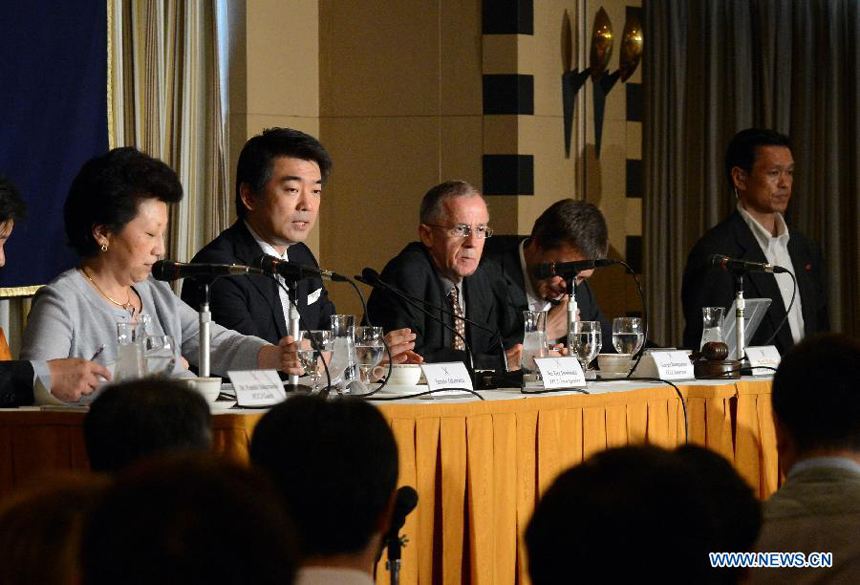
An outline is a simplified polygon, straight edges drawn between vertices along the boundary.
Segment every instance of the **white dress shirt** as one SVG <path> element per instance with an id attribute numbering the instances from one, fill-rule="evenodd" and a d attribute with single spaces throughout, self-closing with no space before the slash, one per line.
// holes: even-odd
<path id="1" fill-rule="evenodd" d="M 283 276 L 278 274 L 274 276 L 282 286 L 278 286 L 278 292 L 282 307 L 286 326 L 290 335 L 296 336 L 296 332 L 289 331 L 290 325 L 290 302 L 287 290 L 288 286 Z M 251 235 L 258 244 L 264 253 L 275 257 L 281 260 L 287 261 L 289 248 L 285 249 L 284 253 L 280 254 L 275 248 L 265 241 L 258 235 L 246 220 L 245 224 Z"/>
<path id="2" fill-rule="evenodd" d="M 532 288 L 531 279 L 528 273 L 524 253 L 525 239 L 519 244 L 519 255 L 525 287 L 525 291 L 529 308 L 532 312 L 548 311 L 552 306 L 550 302 L 544 299 L 538 298 L 536 291 Z"/>
<path id="3" fill-rule="evenodd" d="M 780 266 L 794 274 L 794 269 L 788 249 L 789 231 L 782 215 L 776 213 L 776 224 L 778 235 L 774 236 L 756 220 L 738 203 L 737 210 L 749 227 L 765 256 L 769 264 Z M 803 338 L 804 330 L 801 299 L 799 292 L 795 296 L 794 303 L 788 315 L 788 323 L 794 343 L 798 343 Z M 787 274 L 774 274 L 785 308 L 789 307 L 794 287 L 791 276 Z"/>

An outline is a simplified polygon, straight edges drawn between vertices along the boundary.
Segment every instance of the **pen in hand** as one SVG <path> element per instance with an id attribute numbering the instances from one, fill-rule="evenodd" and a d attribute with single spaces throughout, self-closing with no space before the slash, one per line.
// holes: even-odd
<path id="1" fill-rule="evenodd" d="M 90 360 L 90 361 L 94 361 L 103 351 L 105 349 L 105 345 L 103 343 L 93 355 Z"/>

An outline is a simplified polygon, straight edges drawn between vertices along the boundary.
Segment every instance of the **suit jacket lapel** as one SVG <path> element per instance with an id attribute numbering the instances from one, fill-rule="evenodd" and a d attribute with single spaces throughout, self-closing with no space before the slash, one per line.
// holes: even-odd
<path id="1" fill-rule="evenodd" d="M 812 268 L 813 259 L 807 254 L 807 249 L 800 245 L 798 238 L 790 237 L 788 247 L 797 286 L 797 296 L 795 303 L 804 298 L 807 302 L 802 303 L 801 310 L 804 322 L 804 335 L 813 332 L 813 325 L 816 321 L 816 307 L 813 301 L 816 297 L 813 281 L 807 276 Z"/>
<path id="2" fill-rule="evenodd" d="M 517 286 L 512 287 L 508 287 L 516 310 L 521 311 L 528 309 L 528 300 L 525 291 L 525 282 L 519 255 L 519 245 L 518 245 L 503 255 L 503 272 L 507 279 Z"/>
<path id="3" fill-rule="evenodd" d="M 278 290 L 279 286 L 273 277 L 265 275 L 248 275 L 247 277 L 255 288 L 257 288 L 270 306 L 280 337 L 286 336 L 288 330 Z M 245 264 L 249 264 L 262 255 L 262 250 L 245 225 L 244 221 L 240 219 L 234 226 L 237 236 L 234 241 L 234 252 L 236 257 Z"/>

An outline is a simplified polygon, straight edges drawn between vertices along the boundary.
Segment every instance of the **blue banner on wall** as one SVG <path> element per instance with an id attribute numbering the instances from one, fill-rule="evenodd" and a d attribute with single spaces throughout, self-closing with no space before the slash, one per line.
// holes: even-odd
<path id="1" fill-rule="evenodd" d="M 71 182 L 84 162 L 108 149 L 107 100 L 107 2 L 100 0 L 61 2 L 37 0 L 6 3 L 0 15 L 0 172 L 17 186 L 28 207 L 28 218 L 16 227 L 6 246 L 7 264 L 0 272 L 0 287 L 17 287 L 44 284 L 62 271 L 76 264 L 79 260 L 67 245 L 63 223 L 63 205 Z"/>

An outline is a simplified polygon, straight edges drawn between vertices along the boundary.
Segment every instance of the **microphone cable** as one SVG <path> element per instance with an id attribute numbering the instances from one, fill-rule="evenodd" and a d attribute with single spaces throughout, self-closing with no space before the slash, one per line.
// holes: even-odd
<path id="1" fill-rule="evenodd" d="M 681 403 L 682 407 L 684 422 L 685 440 L 685 444 L 689 444 L 689 426 L 686 402 L 678 386 L 671 381 L 660 378 L 654 378 L 644 377 L 635 379 L 637 380 L 663 383 L 673 387 L 674 390 Z"/>
<path id="2" fill-rule="evenodd" d="M 646 299 L 639 279 L 634 270 L 624 261 L 618 260 L 615 262 L 625 267 L 627 273 L 632 276 L 637 287 L 643 310 L 643 318 L 644 324 L 643 341 L 642 346 L 637 353 L 636 361 L 625 378 L 630 379 L 633 373 L 638 366 L 644 354 L 649 331 L 648 310 Z"/>
<path id="3" fill-rule="evenodd" d="M 452 390 L 466 392 L 475 396 L 481 401 L 485 401 L 485 398 L 479 394 L 476 390 L 463 387 L 464 388 L 447 388 L 430 390 L 412 394 L 387 397 L 376 397 L 368 398 L 368 400 L 375 401 L 396 401 L 417 398 L 441 392 L 448 392 Z"/>
<path id="4" fill-rule="evenodd" d="M 794 274 L 790 271 L 786 270 L 785 272 L 791 276 L 793 283 L 793 289 L 792 294 L 788 308 L 787 308 L 784 316 L 772 334 L 762 345 L 770 345 L 781 329 L 786 323 L 792 307 L 795 301 L 797 290 L 797 282 Z"/>
<path id="5" fill-rule="evenodd" d="M 392 372 L 393 362 L 393 357 L 388 343 L 383 335 L 382 341 L 388 358 L 388 369 L 386 375 L 382 380 L 380 386 L 366 394 L 359 396 L 366 399 L 382 390 L 387 384 Z M 344 280 L 350 284 L 357 294 L 361 304 L 363 312 L 363 317 L 362 322 L 366 322 L 369 327 L 373 326 L 367 310 L 366 301 L 363 294 L 352 279 L 344 277 Z M 368 384 L 370 384 L 370 375 L 372 375 L 372 369 L 368 376 Z"/>

